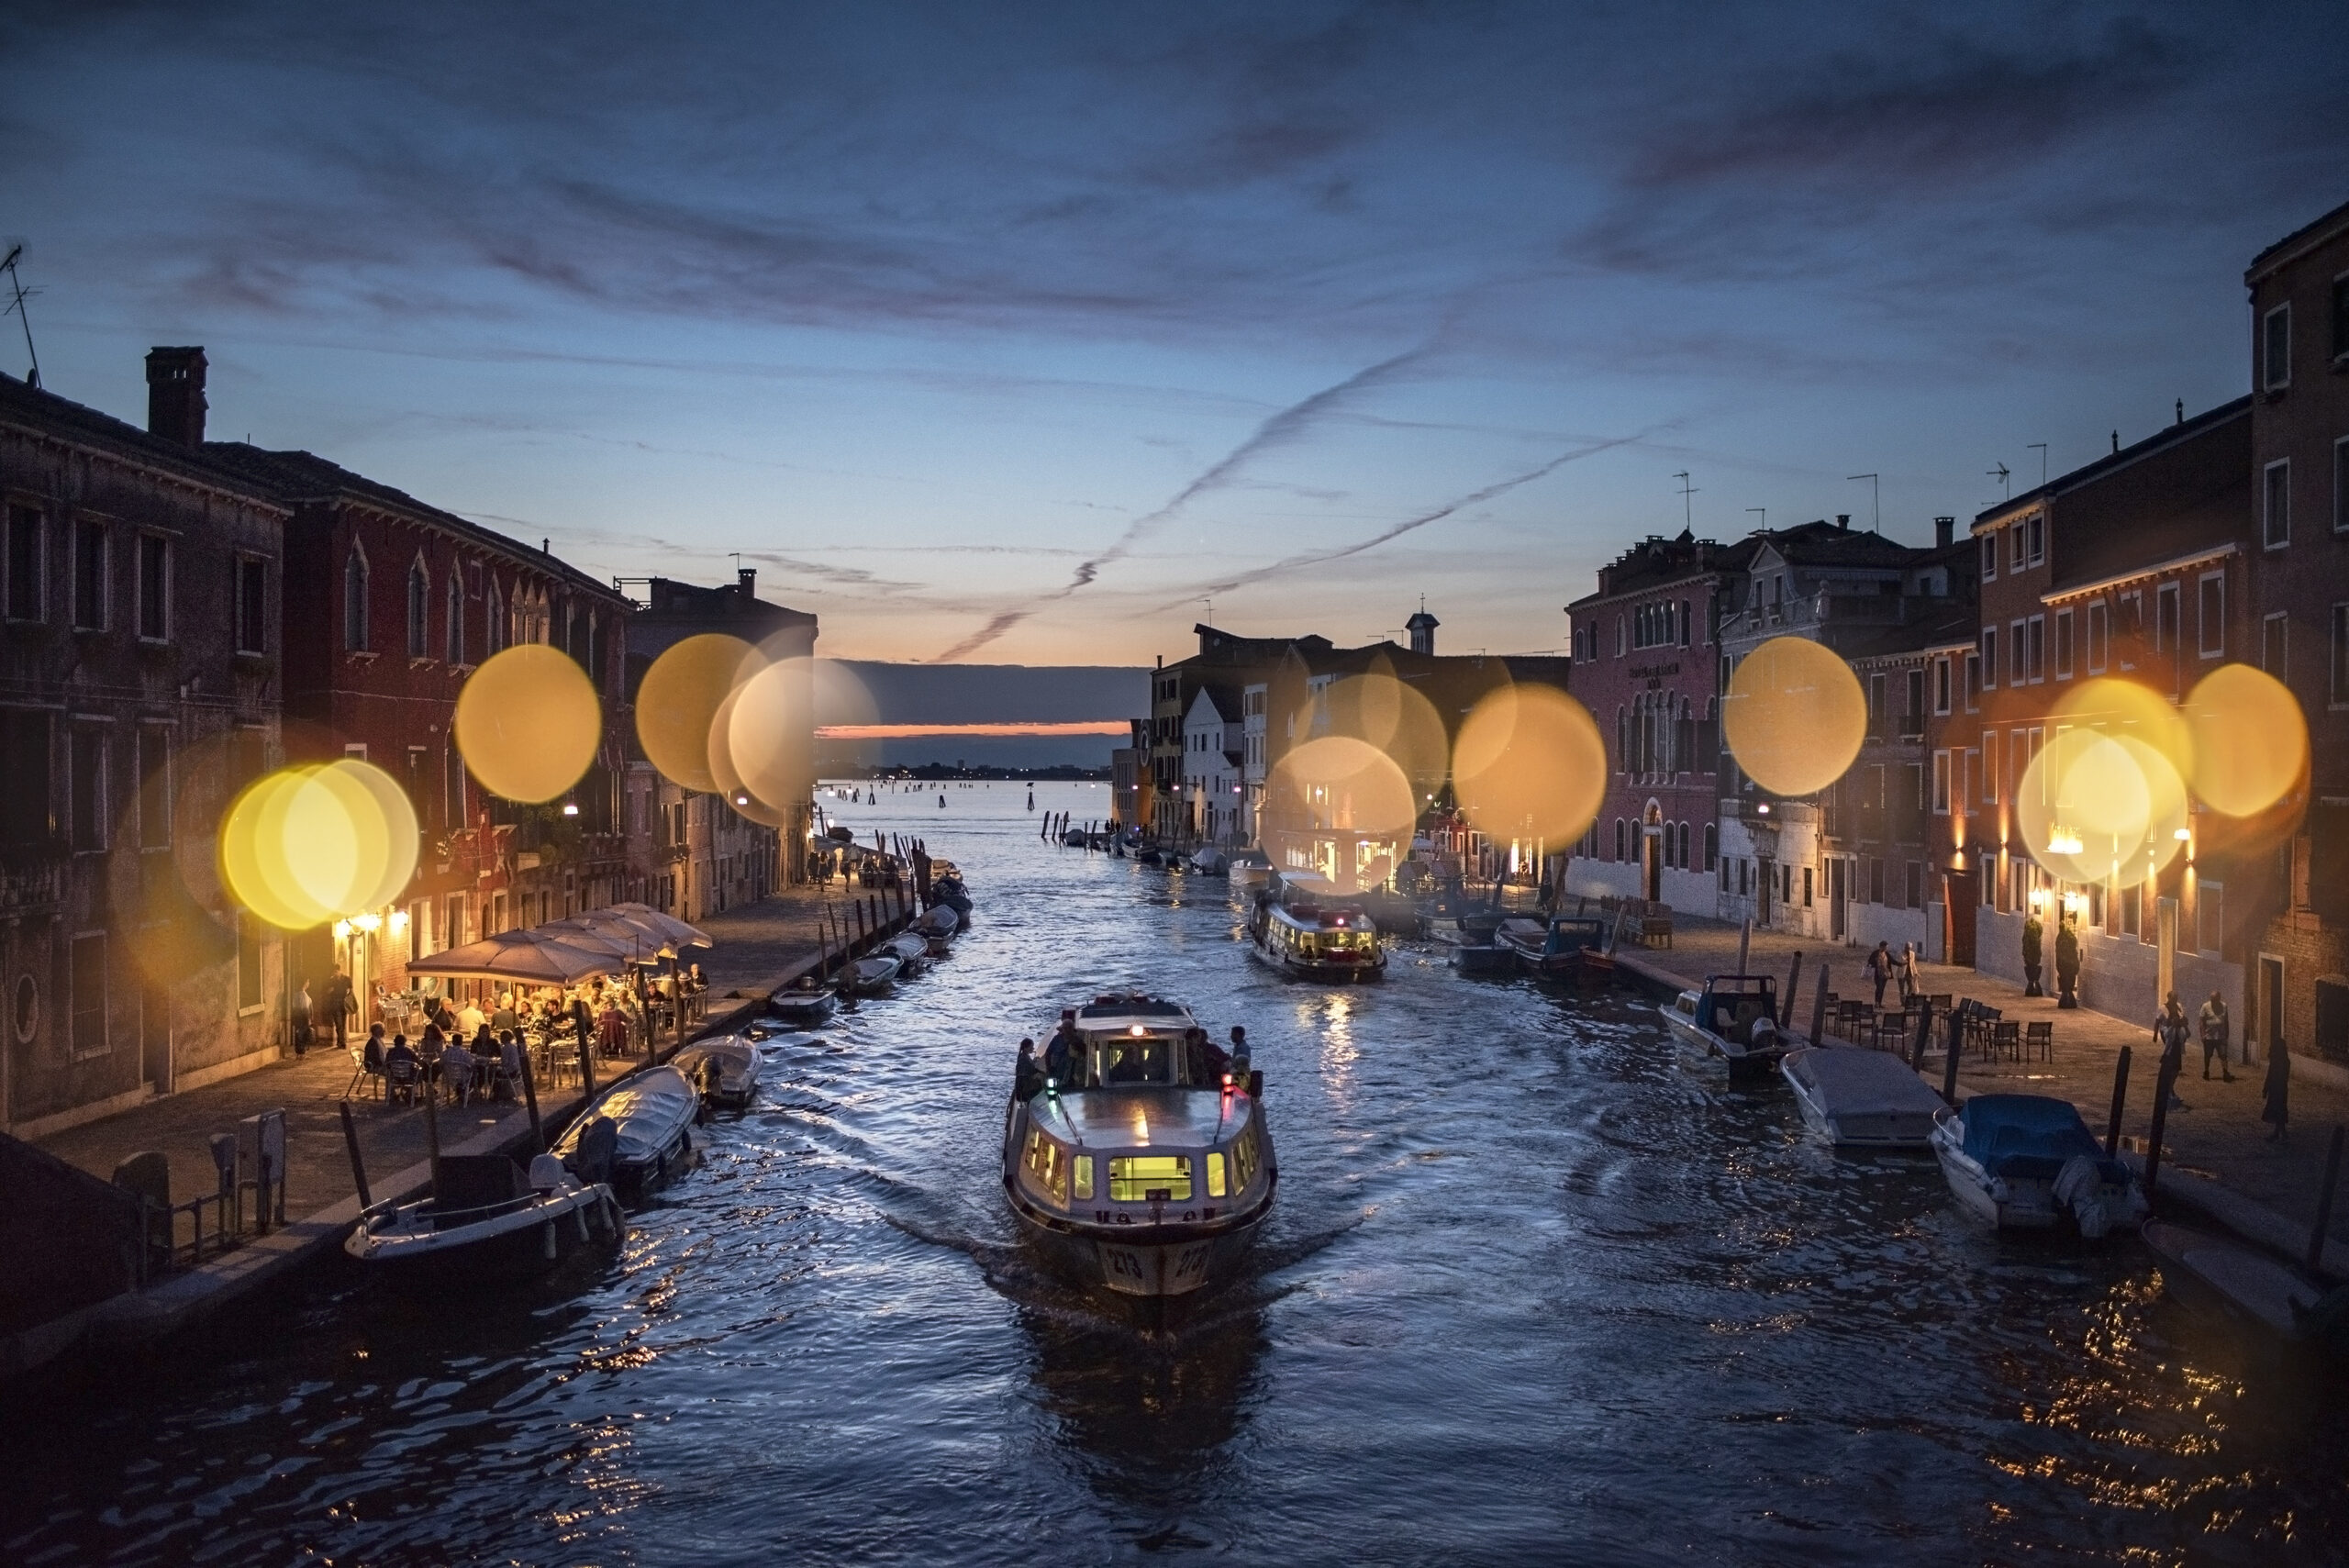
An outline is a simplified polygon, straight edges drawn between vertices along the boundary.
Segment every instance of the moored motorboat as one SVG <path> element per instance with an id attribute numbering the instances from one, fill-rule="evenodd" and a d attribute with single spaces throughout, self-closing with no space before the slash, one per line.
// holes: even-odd
<path id="1" fill-rule="evenodd" d="M 1519 956 L 1512 949 L 1492 942 L 1462 941 L 1452 945 L 1450 962 L 1462 975 L 1472 977 L 1513 977 L 1521 973 Z"/>
<path id="2" fill-rule="evenodd" d="M 958 871 L 948 862 L 934 862 L 930 895 L 934 903 L 947 906 L 954 912 L 963 928 L 969 928 L 973 917 L 974 905 Z"/>
<path id="3" fill-rule="evenodd" d="M 1213 846 L 1203 845 L 1194 851 L 1189 859 L 1189 868 L 1197 873 L 1212 876 L 1228 874 L 1230 868 L 1230 859 L 1223 851 Z"/>
<path id="4" fill-rule="evenodd" d="M 763 1061 L 756 1040 L 745 1035 L 720 1035 L 696 1040 L 677 1051 L 670 1063 L 698 1087 L 705 1102 L 712 1106 L 736 1110 L 746 1108 L 756 1097 L 763 1070 Z"/>
<path id="5" fill-rule="evenodd" d="M 1594 917 L 1562 916 L 1544 920 L 1539 917 L 1511 916 L 1501 920 L 1493 933 L 1494 942 L 1513 951 L 1524 972 L 1543 979 L 1597 984 L 1611 980 L 1615 966 L 1613 956 L 1606 951 L 1609 933 L 1608 921 Z"/>
<path id="6" fill-rule="evenodd" d="M 1233 887 L 1245 891 L 1252 891 L 1262 886 L 1271 878 L 1273 871 L 1270 860 L 1262 851 L 1251 849 L 1241 851 L 1231 857 L 1227 873 Z"/>
<path id="7" fill-rule="evenodd" d="M 2191 1309 L 2215 1316 L 2250 1330 L 2258 1347 L 2314 1350 L 2349 1360 L 2349 1286 L 2325 1287 L 2279 1261 L 2243 1243 L 2150 1218 L 2141 1229 L 2141 1237 L 2160 1261 L 2163 1287 Z"/>
<path id="8" fill-rule="evenodd" d="M 386 1277 L 441 1283 L 509 1281 L 544 1274 L 587 1248 L 618 1240 L 626 1225 L 609 1185 L 579 1181 L 553 1157 L 540 1154 L 527 1173 L 506 1155 L 442 1155 L 433 1196 L 407 1204 L 380 1203 L 366 1209 L 344 1242 L 345 1253 Z"/>
<path id="9" fill-rule="evenodd" d="M 1767 975 L 1713 975 L 1701 989 L 1683 990 L 1672 1003 L 1658 1008 L 1685 1054 L 1702 1061 L 1724 1063 L 1734 1073 L 1764 1070 L 1775 1065 L 1785 1052 L 1786 1042 L 1776 1028 L 1774 981 Z"/>
<path id="10" fill-rule="evenodd" d="M 1934 1121 L 1944 1106 L 1940 1097 L 1897 1054 L 1859 1048 L 1800 1048 L 1787 1052 L 1779 1068 L 1793 1090 L 1804 1121 L 1839 1148 L 1929 1151 Z"/>
<path id="11" fill-rule="evenodd" d="M 784 1023 L 804 1028 L 818 1024 L 831 1017 L 839 1006 L 834 989 L 821 984 L 811 973 L 770 995 L 765 1010 L 767 1015 Z"/>
<path id="12" fill-rule="evenodd" d="M 929 955 L 933 959 L 946 957 L 950 951 L 952 940 L 961 930 L 961 917 L 950 906 L 938 903 L 921 913 L 911 924 L 910 929 L 924 939 Z"/>
<path id="13" fill-rule="evenodd" d="M 1291 905 L 1260 894 L 1252 907 L 1247 929 L 1256 956 L 1285 974 L 1313 981 L 1349 982 L 1378 979 L 1384 975 L 1386 959 L 1375 923 L 1355 906 L 1298 901 Z"/>
<path id="14" fill-rule="evenodd" d="M 851 962 L 841 973 L 840 989 L 846 995 L 873 996 L 886 989 L 897 978 L 903 964 L 895 953 L 876 953 Z"/>
<path id="15" fill-rule="evenodd" d="M 1219 1072 L 1187 1008 L 1152 996 L 1100 996 L 1074 1012 L 1080 1052 L 1069 1084 L 1050 1085 L 1024 1100 L 1015 1092 L 1007 1114 L 1002 1176 L 1008 1199 L 1026 1235 L 1055 1265 L 1086 1285 L 1144 1300 L 1157 1308 L 1228 1279 L 1271 1208 L 1279 1174 L 1261 1098 L 1262 1074 Z"/>
<path id="16" fill-rule="evenodd" d="M 926 972 L 930 964 L 929 940 L 918 933 L 905 930 L 889 939 L 874 950 L 875 953 L 893 953 L 900 962 L 900 978 L 913 978 Z"/>
<path id="17" fill-rule="evenodd" d="M 2002 1229 L 2052 1229 L 2068 1221 L 2091 1240 L 2144 1218 L 2147 1205 L 2134 1176 L 2121 1161 L 2108 1158 L 2070 1101 L 2031 1094 L 1971 1096 L 1960 1108 L 1938 1113 L 1931 1140 L 1949 1187 L 1965 1211 Z"/>
<path id="18" fill-rule="evenodd" d="M 623 1202 L 637 1202 L 657 1190 L 690 1163 L 693 1154 L 692 1129 L 702 1110 L 701 1092 L 674 1066 L 659 1065 L 630 1073 L 599 1094 L 558 1141 L 553 1151 L 582 1183 L 607 1182 Z"/>

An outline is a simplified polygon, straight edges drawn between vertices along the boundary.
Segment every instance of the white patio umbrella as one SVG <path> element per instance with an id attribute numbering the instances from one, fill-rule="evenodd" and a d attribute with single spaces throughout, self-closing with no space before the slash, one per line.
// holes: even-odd
<path id="1" fill-rule="evenodd" d="M 547 923 L 534 929 L 563 941 L 634 960 L 649 960 L 659 955 L 674 956 L 663 935 L 642 925 L 609 916 L 598 910 Z"/>
<path id="2" fill-rule="evenodd" d="M 568 985 L 596 975 L 609 975 L 618 965 L 618 955 L 551 939 L 535 938 L 527 932 L 509 932 L 453 948 L 407 963 L 409 973 L 460 978 L 490 978 L 540 985 Z"/>
<path id="3" fill-rule="evenodd" d="M 629 920 L 648 926 L 679 946 L 714 947 L 714 940 L 697 928 L 653 908 L 643 903 L 631 901 L 610 906 L 610 911 Z"/>

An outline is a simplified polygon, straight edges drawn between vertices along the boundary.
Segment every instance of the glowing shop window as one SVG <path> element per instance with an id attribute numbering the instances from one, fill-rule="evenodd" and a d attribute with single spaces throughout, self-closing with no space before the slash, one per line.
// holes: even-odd
<path id="1" fill-rule="evenodd" d="M 1181 1155 L 1135 1155 L 1109 1159 L 1110 1198 L 1115 1202 L 1150 1201 L 1152 1194 L 1162 1194 L 1164 1201 L 1187 1202 L 1192 1198 L 1192 1180 L 1189 1157 Z"/>
<path id="2" fill-rule="evenodd" d="M 1208 1153 L 1205 1157 L 1206 1168 L 1207 1195 L 1212 1198 L 1221 1198 L 1227 1196 L 1225 1157 L 1220 1151 Z"/>

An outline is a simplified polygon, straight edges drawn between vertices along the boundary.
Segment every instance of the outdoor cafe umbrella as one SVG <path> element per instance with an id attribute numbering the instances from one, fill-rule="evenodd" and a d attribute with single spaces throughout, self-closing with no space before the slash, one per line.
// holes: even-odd
<path id="1" fill-rule="evenodd" d="M 610 906 L 610 912 L 632 922 L 647 926 L 677 945 L 707 948 L 714 946 L 713 940 L 699 929 L 640 902 L 626 902 Z"/>
<path id="2" fill-rule="evenodd" d="M 537 985 L 565 986 L 594 976 L 609 974 L 618 962 L 617 955 L 524 931 L 503 933 L 408 962 L 408 973 L 459 978 L 488 978 Z"/>
<path id="3" fill-rule="evenodd" d="M 674 950 L 666 947 L 664 937 L 644 926 L 596 912 L 573 916 L 542 925 L 535 929 L 559 940 L 596 951 L 606 951 L 635 962 L 648 962 L 655 956 L 674 956 Z"/>

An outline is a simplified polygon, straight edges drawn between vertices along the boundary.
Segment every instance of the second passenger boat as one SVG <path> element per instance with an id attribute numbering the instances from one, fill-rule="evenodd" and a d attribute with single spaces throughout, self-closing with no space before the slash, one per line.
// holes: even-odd
<path id="1" fill-rule="evenodd" d="M 1375 922 L 1358 907 L 1345 904 L 1322 904 L 1290 893 L 1276 896 L 1260 893 L 1252 906 L 1246 929 L 1258 956 L 1283 973 L 1308 980 L 1347 982 L 1382 978 L 1387 962 Z"/>

